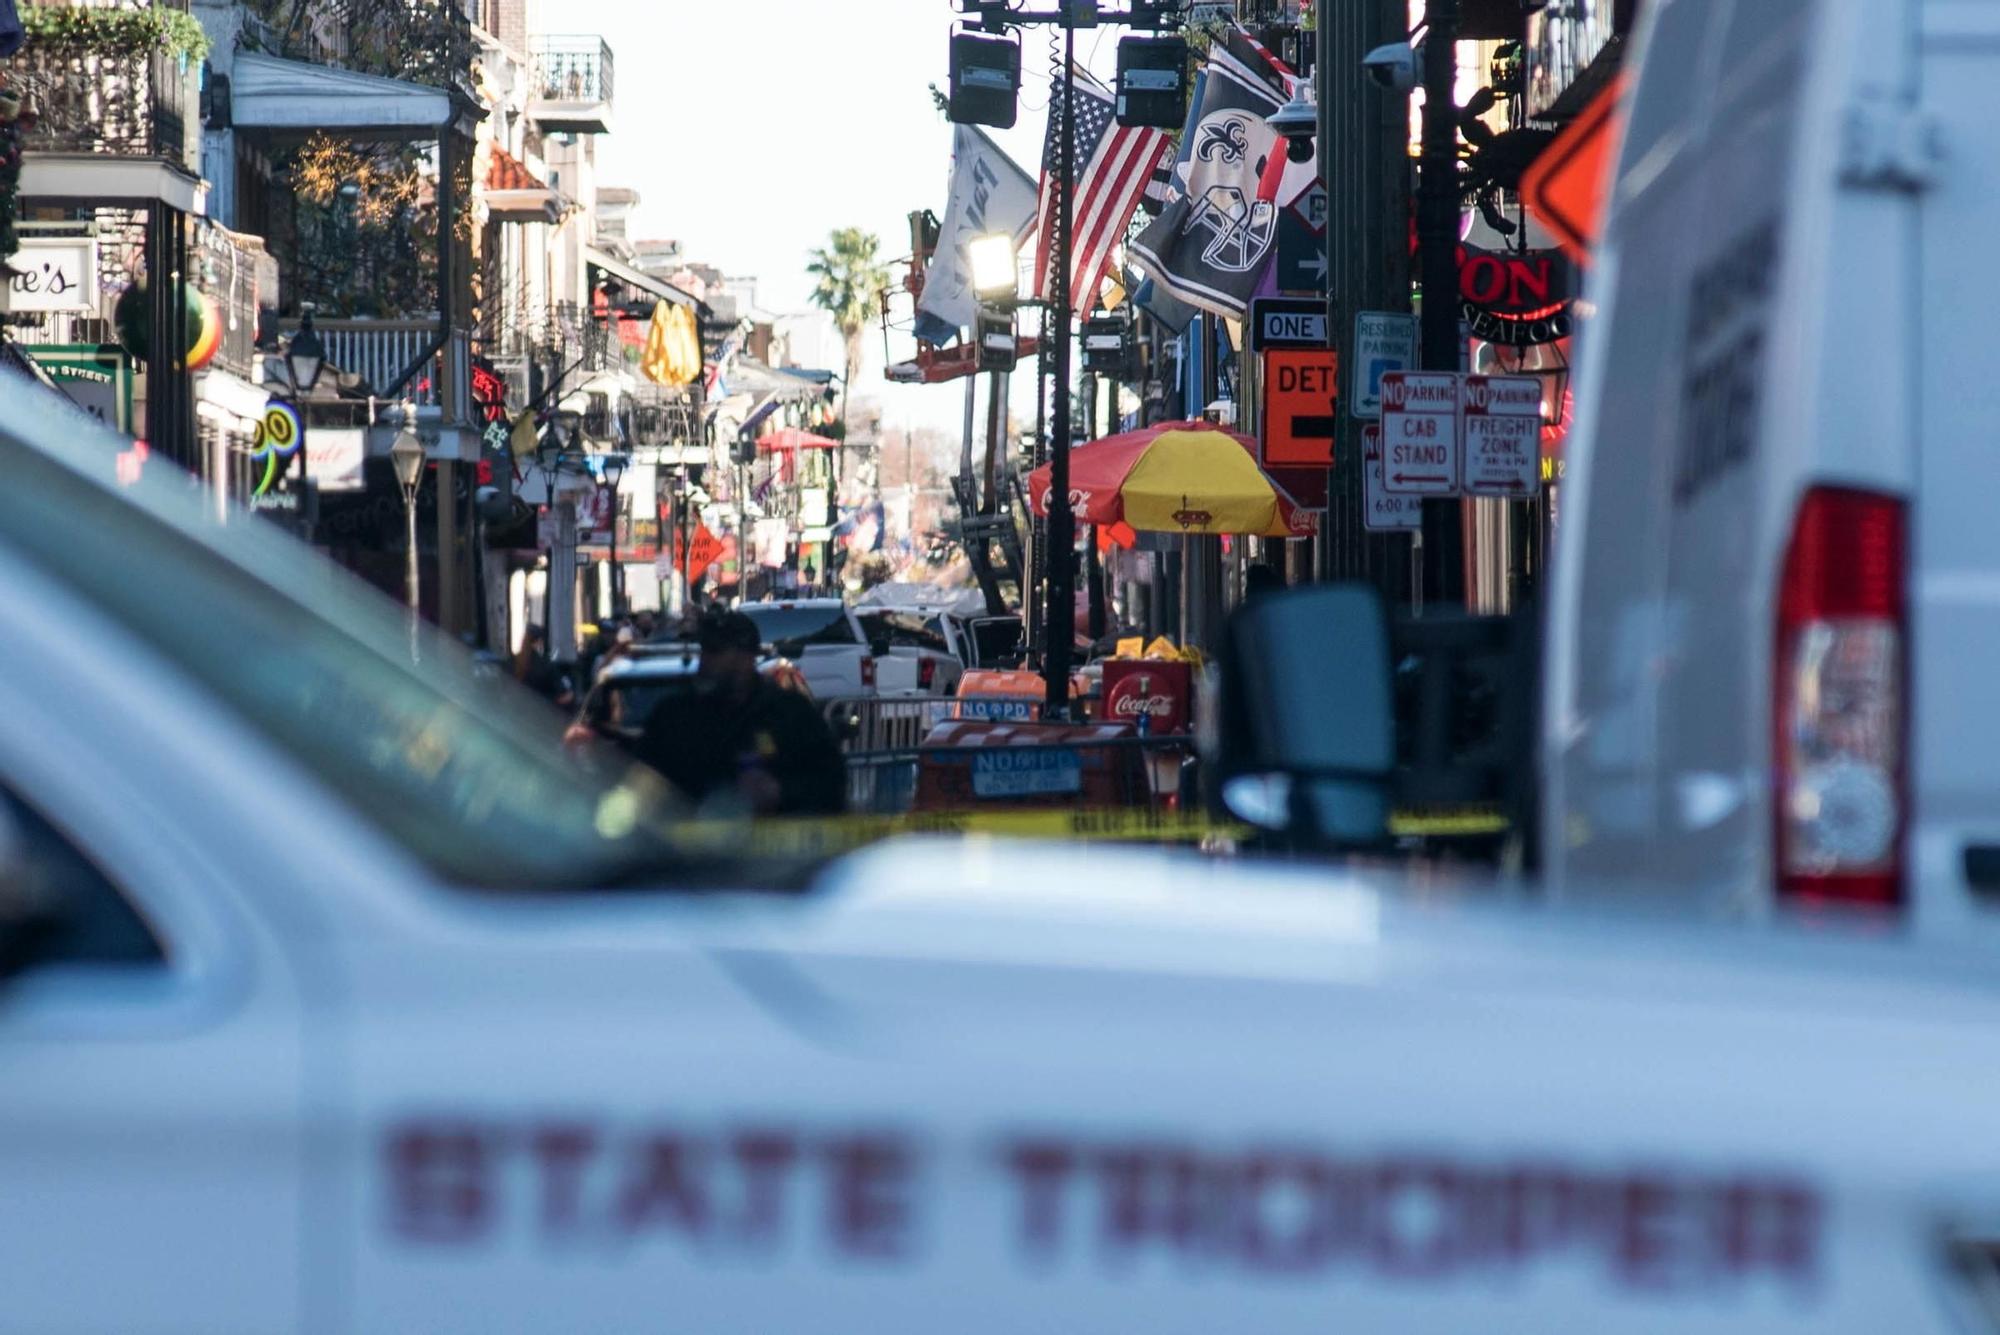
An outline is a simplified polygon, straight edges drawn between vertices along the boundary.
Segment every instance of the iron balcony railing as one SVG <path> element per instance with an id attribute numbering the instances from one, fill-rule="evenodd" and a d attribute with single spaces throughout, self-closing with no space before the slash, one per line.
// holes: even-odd
<path id="1" fill-rule="evenodd" d="M 25 150 L 161 158 L 191 171 L 198 169 L 197 66 L 178 57 L 157 53 L 105 52 L 30 42 L 11 59 L 9 81 L 36 112 L 36 123 L 22 135 Z"/>
<path id="2" fill-rule="evenodd" d="M 545 36 L 537 42 L 533 53 L 536 95 L 544 101 L 575 104 L 613 104 L 615 64 L 611 46 L 599 36 Z"/>
<path id="3" fill-rule="evenodd" d="M 325 347 L 329 365 L 360 377 L 368 393 L 409 400 L 420 406 L 443 406 L 448 422 L 468 419 L 472 336 L 465 330 L 455 331 L 439 352 L 398 390 L 397 383 L 436 339 L 439 327 L 436 321 L 408 320 L 315 319 L 314 326 Z M 297 318 L 280 321 L 281 334 L 288 339 L 300 326 Z"/>

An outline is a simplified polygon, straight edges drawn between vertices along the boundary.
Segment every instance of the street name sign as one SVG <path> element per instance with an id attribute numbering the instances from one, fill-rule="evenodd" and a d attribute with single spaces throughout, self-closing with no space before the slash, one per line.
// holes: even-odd
<path id="1" fill-rule="evenodd" d="M 1422 501 L 1421 497 L 1389 494 L 1384 484 L 1384 473 L 1379 424 L 1371 423 L 1361 427 L 1364 464 L 1364 524 L 1367 531 L 1384 532 L 1417 531 L 1422 527 Z"/>
<path id="2" fill-rule="evenodd" d="M 1325 349 L 1329 346 L 1325 303 L 1321 301 L 1286 298 L 1264 298 L 1252 304 L 1251 345 L 1253 352 L 1283 347 Z"/>
<path id="3" fill-rule="evenodd" d="M 1460 425 L 1463 376 L 1452 372 L 1404 371 L 1385 374 L 1382 385 L 1383 407 L 1381 422 L 1385 488 L 1393 495 L 1450 496 L 1458 494 L 1460 473 Z"/>
<path id="4" fill-rule="evenodd" d="M 1541 383 L 1538 378 L 1471 375 L 1464 379 L 1462 429 L 1464 447 L 1463 486 L 1467 494 L 1523 499 L 1534 494 L 1539 488 L 1542 415 Z"/>
<path id="5" fill-rule="evenodd" d="M 1353 346 L 1355 381 L 1353 387 L 1352 413 L 1358 420 L 1378 420 L 1381 414 L 1381 381 L 1386 374 L 1411 369 L 1417 361 L 1418 327 L 1414 316 L 1400 313 L 1363 311 L 1356 314 Z"/>
<path id="6" fill-rule="evenodd" d="M 1273 349 L 1263 353 L 1263 414 L 1261 428 L 1262 462 L 1266 468 L 1309 467 L 1326 468 L 1332 465 L 1337 425 L 1337 355 L 1329 348 Z"/>

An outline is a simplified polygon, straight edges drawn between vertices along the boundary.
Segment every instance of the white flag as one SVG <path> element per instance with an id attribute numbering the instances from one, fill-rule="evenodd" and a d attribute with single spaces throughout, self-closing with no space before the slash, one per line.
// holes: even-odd
<path id="1" fill-rule="evenodd" d="M 926 274 L 923 292 L 918 304 L 917 335 L 933 342 L 943 342 L 972 325 L 976 307 L 966 246 L 978 237 L 998 232 L 1012 234 L 1018 246 L 1032 233 L 1037 207 L 1037 183 L 977 128 L 962 125 L 955 127 L 954 159 L 949 200 L 941 222 L 939 245 Z"/>

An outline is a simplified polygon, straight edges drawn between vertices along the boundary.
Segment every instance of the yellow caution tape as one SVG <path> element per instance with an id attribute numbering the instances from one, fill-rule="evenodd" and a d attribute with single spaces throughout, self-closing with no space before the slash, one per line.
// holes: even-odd
<path id="1" fill-rule="evenodd" d="M 794 856 L 832 855 L 896 837 L 966 835 L 1087 842 L 1187 843 L 1240 842 L 1255 834 L 1248 826 L 1216 821 L 1200 814 L 1158 813 L 1143 809 L 1079 809 L 921 812 L 901 815 L 759 820 L 750 824 L 700 822 L 676 827 L 670 837 L 686 848 L 710 852 L 748 849 L 755 853 Z"/>
<path id="2" fill-rule="evenodd" d="M 1393 837 L 1468 837 L 1503 834 L 1512 828 L 1512 823 L 1501 806 L 1480 806 L 1400 810 L 1391 813 L 1390 832 Z"/>

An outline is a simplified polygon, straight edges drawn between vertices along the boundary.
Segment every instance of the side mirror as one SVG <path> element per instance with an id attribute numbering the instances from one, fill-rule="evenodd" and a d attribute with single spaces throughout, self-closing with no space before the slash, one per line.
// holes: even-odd
<path id="1" fill-rule="evenodd" d="M 1376 845 L 1386 841 L 1396 754 L 1389 623 L 1377 591 L 1360 585 L 1322 585 L 1261 597 L 1242 608 L 1227 626 L 1221 648 L 1215 794 L 1228 817 L 1286 836 L 1305 848 L 1342 849 Z"/>

